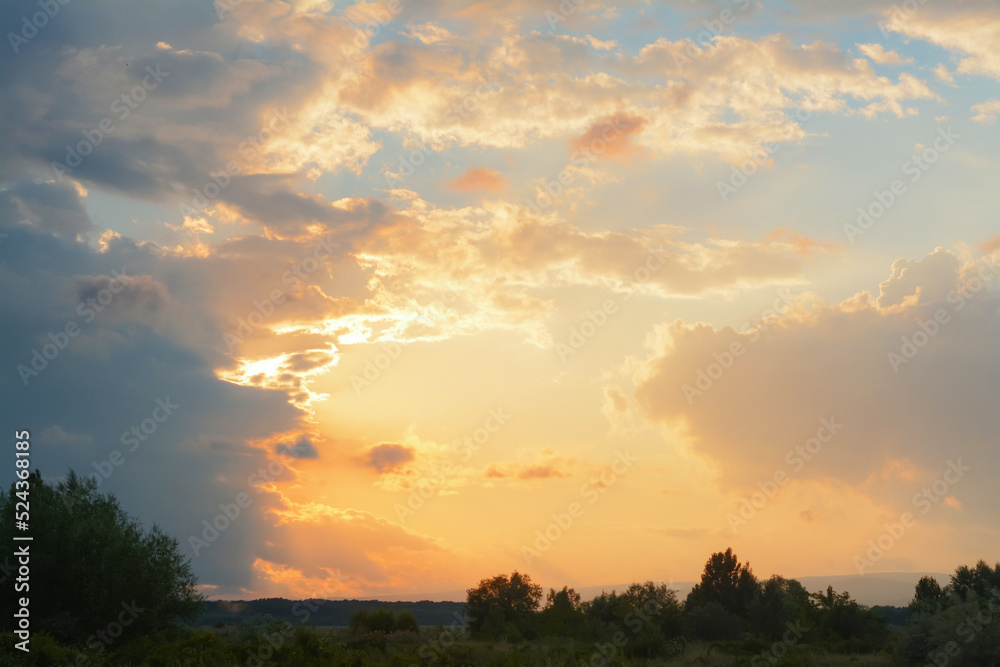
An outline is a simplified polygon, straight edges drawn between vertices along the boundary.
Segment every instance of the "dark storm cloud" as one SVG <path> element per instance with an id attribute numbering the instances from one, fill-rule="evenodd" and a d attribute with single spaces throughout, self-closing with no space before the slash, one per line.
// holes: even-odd
<path id="1" fill-rule="evenodd" d="M 93 225 L 76 188 L 68 183 L 44 183 L 36 184 L 21 182 L 14 182 L 0 188 L 0 218 L 30 225 L 44 231 L 64 238 L 73 239 L 94 229 Z"/>
<path id="2" fill-rule="evenodd" d="M 276 446 L 275 450 L 279 455 L 288 456 L 298 459 L 318 459 L 318 452 L 313 443 L 308 438 L 302 438 L 293 445 L 289 445 L 285 443 L 281 443 Z"/>
<path id="3" fill-rule="evenodd" d="M 0 293 L 0 321 L 4 322 L 4 345 L 0 351 L 0 400 L 5 405 L 1 423 L 4 429 L 29 429 L 39 442 L 32 450 L 32 462 L 47 478 L 60 477 L 70 469 L 99 478 L 101 492 L 115 492 L 127 509 L 148 525 L 155 522 L 183 541 L 197 528 L 201 517 L 212 518 L 220 505 L 248 489 L 247 478 L 266 461 L 265 453 L 246 444 L 296 426 L 301 413 L 289 403 L 284 392 L 237 386 L 217 379 L 207 353 L 194 347 L 161 323 L 162 312 L 178 306 L 164 282 L 142 271 L 155 265 L 145 248 L 123 242 L 104 255 L 82 243 L 67 241 L 0 219 L 0 230 L 7 234 L 0 246 L 0 272 L 6 288 Z M 198 558 L 194 567 L 201 578 L 236 587 L 251 584 L 253 552 L 246 547 L 262 527 L 258 516 L 233 525 L 224 540 Z M 129 265 L 132 275 L 98 312 L 86 305 L 91 298 L 100 307 L 101 292 L 111 295 L 115 271 Z M 178 262 L 163 273 L 181 269 Z M 23 375 L 19 367 L 34 371 Z"/>
<path id="4" fill-rule="evenodd" d="M 261 47 L 216 29 L 220 21 L 210 3 L 186 1 L 146 8 L 142 25 L 132 24 L 131 3 L 106 1 L 87 4 L 86 11 L 70 2 L 16 54 L 8 50 L 0 78 L 0 113 L 5 121 L 0 181 L 72 180 L 116 194 L 157 202 L 187 205 L 212 177 L 235 162 L 240 168 L 219 199 L 236 207 L 245 216 L 287 233 L 298 233 L 304 226 L 321 221 L 335 226 L 341 218 L 321 196 L 298 194 L 296 178 L 252 175 L 259 162 L 247 162 L 238 147 L 250 137 L 259 136 L 276 109 L 295 107 L 315 92 L 324 68 L 292 53 L 291 43 L 261 60 Z M 38 11 L 37 4 L 16 2 L 0 8 L 0 25 L 17 25 L 24 14 Z M 40 216 L 56 232 L 72 235 L 79 231 L 66 216 Z"/>

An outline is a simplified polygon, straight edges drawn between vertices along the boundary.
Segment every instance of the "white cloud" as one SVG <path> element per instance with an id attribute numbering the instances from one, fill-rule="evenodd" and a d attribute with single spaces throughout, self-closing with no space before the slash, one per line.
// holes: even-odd
<path id="1" fill-rule="evenodd" d="M 976 122 L 986 123 L 995 121 L 1000 114 L 1000 100 L 995 99 L 991 99 L 975 105 L 970 109 L 974 114 L 971 119 Z"/>

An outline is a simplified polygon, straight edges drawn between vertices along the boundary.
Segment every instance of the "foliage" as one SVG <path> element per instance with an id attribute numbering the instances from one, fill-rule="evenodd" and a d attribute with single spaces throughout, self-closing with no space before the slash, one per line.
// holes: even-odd
<path id="1" fill-rule="evenodd" d="M 809 594 L 814 606 L 813 621 L 820 637 L 841 641 L 834 645 L 834 650 L 849 652 L 872 651 L 881 649 L 888 637 L 885 618 L 853 600 L 848 592 L 836 593 L 830 585 L 825 592 Z"/>
<path id="2" fill-rule="evenodd" d="M 696 605 L 686 612 L 685 624 L 686 634 L 698 639 L 711 641 L 731 639 L 737 639 L 742 636 L 743 628 L 742 623 L 738 617 L 730 612 L 718 602 L 712 601 Z"/>
<path id="3" fill-rule="evenodd" d="M 741 564 L 731 548 L 722 553 L 713 553 L 705 565 L 700 583 L 694 586 L 686 601 L 686 608 L 690 610 L 698 606 L 713 602 L 722 606 L 728 613 L 741 619 L 747 617 L 750 605 L 758 593 L 758 583 L 748 563 Z"/>
<path id="4" fill-rule="evenodd" d="M 800 582 L 775 575 L 761 584 L 759 593 L 748 606 L 749 617 L 748 626 L 751 631 L 767 639 L 777 640 L 785 633 L 789 625 L 797 622 L 807 624 L 812 610 L 809 593 Z"/>
<path id="5" fill-rule="evenodd" d="M 269 615 L 276 619 L 293 624 L 305 623 L 310 626 L 331 627 L 347 627 L 354 613 L 360 609 L 372 610 L 379 608 L 389 609 L 398 614 L 409 611 L 421 625 L 431 626 L 437 624 L 448 625 L 461 615 L 465 602 L 447 601 L 442 602 L 420 601 L 335 600 L 320 599 L 296 600 L 280 598 L 233 601 L 206 601 L 205 612 L 193 623 L 199 626 L 236 625 L 251 617 Z"/>
<path id="6" fill-rule="evenodd" d="M 885 619 L 889 625 L 901 627 L 907 624 L 910 613 L 908 607 L 903 607 L 879 605 L 871 606 L 871 611 L 877 614 Z"/>
<path id="7" fill-rule="evenodd" d="M 115 496 L 98 494 L 96 481 L 80 477 L 71 471 L 66 480 L 54 486 L 45 483 L 37 471 L 28 477 L 31 520 L 30 564 L 31 570 L 30 590 L 32 629 L 49 633 L 62 643 L 96 646 L 122 642 L 172 626 L 180 620 L 193 618 L 199 612 L 202 599 L 195 589 L 196 581 L 188 559 L 181 555 L 177 540 L 154 526 L 148 530 L 121 508 Z M 15 505 L 19 500 L 16 484 L 7 492 L 0 491 L 0 540 L 13 545 Z M 11 619 L 20 594 L 11 586 L 4 586 L 0 597 L 5 617 Z"/>
<path id="8" fill-rule="evenodd" d="M 540 634 L 547 636 L 578 637 L 582 627 L 582 623 L 585 617 L 581 608 L 581 596 L 574 590 L 565 586 L 559 591 L 550 588 L 546 601 L 546 605 L 538 615 L 538 626 Z"/>
<path id="9" fill-rule="evenodd" d="M 410 611 L 402 611 L 397 615 L 390 609 L 379 608 L 371 611 L 361 609 L 355 612 L 350 619 L 349 628 L 350 633 L 355 636 L 363 636 L 373 633 L 379 633 L 386 635 L 398 632 L 406 632 L 419 633 L 419 625 L 417 620 Z"/>
<path id="10" fill-rule="evenodd" d="M 974 567 L 962 566 L 956 569 L 949 584 L 942 589 L 934 580 L 927 577 L 920 580 L 909 608 L 910 618 L 898 644 L 898 653 L 905 661 L 936 664 L 946 664 L 950 667 L 976 666 L 993 667 L 1000 665 L 1000 562 L 992 568 L 980 560 Z"/>
<path id="11" fill-rule="evenodd" d="M 543 594 L 540 586 L 532 583 L 528 575 L 522 575 L 516 571 L 509 577 L 502 575 L 480 581 L 479 586 L 467 591 L 466 612 L 470 619 L 470 628 L 475 631 L 480 631 L 487 627 L 495 637 L 506 631 L 522 633 L 527 630 L 533 615 L 538 609 Z"/>

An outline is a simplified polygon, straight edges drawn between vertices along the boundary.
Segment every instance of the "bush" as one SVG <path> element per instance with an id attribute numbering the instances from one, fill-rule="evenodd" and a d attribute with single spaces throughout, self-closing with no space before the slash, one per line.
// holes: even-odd
<path id="1" fill-rule="evenodd" d="M 420 629 L 419 624 L 414 614 L 406 609 L 398 614 L 395 620 L 394 629 L 395 632 L 412 632 L 418 635 Z"/>
<path id="2" fill-rule="evenodd" d="M 419 624 L 413 614 L 409 611 L 403 611 L 397 616 L 390 609 L 378 609 L 371 611 L 360 609 L 351 616 L 349 623 L 349 631 L 351 635 L 358 636 L 374 633 L 381 633 L 387 635 L 402 632 L 408 632 L 419 633 Z"/>

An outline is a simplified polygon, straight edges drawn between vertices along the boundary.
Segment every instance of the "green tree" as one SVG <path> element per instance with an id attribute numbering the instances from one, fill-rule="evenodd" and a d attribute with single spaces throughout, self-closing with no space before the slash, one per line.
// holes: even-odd
<path id="1" fill-rule="evenodd" d="M 1000 664 L 1000 562 L 991 567 L 981 560 L 974 567 L 960 566 L 952 576 L 949 584 L 942 589 L 935 581 L 927 577 L 922 578 L 916 586 L 914 598 L 909 607 L 910 617 L 900 639 L 898 651 L 901 657 L 913 663 L 947 664 L 951 667 L 971 666 L 996 667 Z"/>
<path id="2" fill-rule="evenodd" d="M 695 585 L 687 597 L 685 605 L 688 610 L 712 602 L 718 603 L 730 614 L 742 619 L 747 617 L 750 604 L 758 594 L 758 583 L 748 563 L 742 565 L 730 547 L 723 553 L 714 553 L 707 561 L 699 584 Z"/>
<path id="3" fill-rule="evenodd" d="M 625 592 L 604 592 L 581 606 L 585 619 L 583 634 L 593 641 L 604 643 L 613 640 L 625 656 L 640 656 L 649 657 L 662 653 L 667 645 L 667 639 L 680 635 L 682 628 L 682 607 L 676 598 L 676 592 L 664 585 L 649 581 L 644 583 L 632 583 Z"/>
<path id="4" fill-rule="evenodd" d="M 349 623 L 349 633 L 357 636 L 375 632 L 387 634 L 405 631 L 419 632 L 419 625 L 414 615 L 409 610 L 404 610 L 397 615 L 390 609 L 380 608 L 372 611 L 364 609 L 359 609 L 352 614 Z"/>
<path id="5" fill-rule="evenodd" d="M 411 611 L 407 610 L 402 610 L 396 617 L 394 625 L 394 632 L 412 632 L 419 635 L 420 627 L 417 619 Z"/>
<path id="6" fill-rule="evenodd" d="M 550 589 L 546 599 L 546 605 L 545 609 L 556 609 L 566 611 L 579 611 L 581 606 L 581 596 L 574 589 L 564 586 L 559 592 L 554 589 Z"/>
<path id="7" fill-rule="evenodd" d="M 503 625 L 511 624 L 522 633 L 529 629 L 529 621 L 538 609 L 542 596 L 541 586 L 532 583 L 529 576 L 514 571 L 509 578 L 505 575 L 499 575 L 490 579 L 481 580 L 478 587 L 467 590 L 466 613 L 470 618 L 470 628 L 475 631 L 481 630 L 492 613 L 493 624 L 502 621 Z"/>
<path id="8" fill-rule="evenodd" d="M 959 597 L 963 601 L 967 600 L 970 594 L 974 593 L 981 599 L 988 599 L 1000 590 L 1000 561 L 992 569 L 985 561 L 981 560 L 974 567 L 962 566 L 958 567 L 952 577 L 949 585 L 950 591 Z"/>
<path id="9" fill-rule="evenodd" d="M 90 646 L 117 644 L 176 625 L 179 621 L 196 617 L 202 607 L 203 597 L 196 592 L 196 580 L 187 557 L 181 555 L 177 540 L 154 526 L 148 530 L 121 508 L 115 496 L 98 494 L 96 481 L 82 478 L 70 471 L 67 479 L 53 486 L 45 483 L 37 470 L 28 477 L 31 542 L 23 542 L 29 546 L 31 575 L 29 592 L 16 592 L 14 586 L 3 586 L 2 597 L 5 618 L 11 619 L 19 597 L 29 597 L 33 630 L 48 632 L 61 641 Z M 26 496 L 15 482 L 9 492 L 0 491 L 0 541 L 13 545 L 15 505 Z M 113 629 L 106 642 L 97 633 Z"/>
<path id="10" fill-rule="evenodd" d="M 564 586 L 559 592 L 551 588 L 547 595 L 545 606 L 538 616 L 540 632 L 545 635 L 575 637 L 580 629 L 580 623 L 584 617 L 581 608 L 581 597 L 574 589 Z"/>
<path id="11" fill-rule="evenodd" d="M 768 639 L 777 640 L 787 631 L 789 623 L 808 623 L 812 607 L 809 593 L 801 583 L 793 579 L 789 580 L 774 574 L 772 577 L 760 585 L 760 592 L 749 605 L 749 626 L 750 630 Z"/>
<path id="12" fill-rule="evenodd" d="M 831 585 L 825 591 L 810 594 L 814 609 L 813 617 L 821 635 L 828 639 L 841 640 L 843 649 L 851 652 L 878 650 L 885 644 L 888 638 L 887 623 L 885 618 L 853 600 L 848 592 L 836 593 Z"/>
<path id="13" fill-rule="evenodd" d="M 708 641 L 740 639 L 744 629 L 741 620 L 716 601 L 710 601 L 695 605 L 686 610 L 685 617 L 685 631 L 691 638 Z"/>
<path id="14" fill-rule="evenodd" d="M 668 588 L 666 584 L 656 584 L 650 580 L 644 583 L 632 583 L 621 597 L 628 607 L 637 610 L 637 614 L 643 621 L 659 629 L 664 638 L 670 638 L 678 636 L 682 633 L 683 617 L 683 608 L 676 596 L 676 591 Z"/>
<path id="15" fill-rule="evenodd" d="M 915 588 L 915 592 L 914 597 L 909 606 L 910 612 L 923 611 L 934 611 L 939 610 L 946 600 L 947 595 L 935 578 L 925 576 L 920 578 Z"/>

